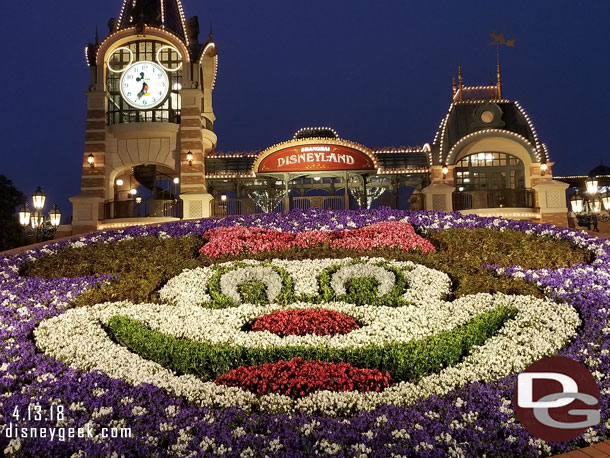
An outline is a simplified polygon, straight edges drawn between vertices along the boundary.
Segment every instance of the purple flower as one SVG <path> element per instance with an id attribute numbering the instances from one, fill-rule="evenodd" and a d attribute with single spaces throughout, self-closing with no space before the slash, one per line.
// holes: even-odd
<path id="1" fill-rule="evenodd" d="M 362 227 L 380 221 L 407 219 L 420 231 L 462 227 L 490 227 L 500 230 L 517 230 L 571 241 L 595 253 L 595 261 L 590 265 L 559 269 L 524 270 L 517 266 L 506 268 L 490 266 L 499 275 L 517 275 L 539 285 L 554 299 L 570 303 L 580 314 L 582 325 L 578 335 L 560 354 L 580 361 L 597 376 L 601 394 L 602 424 L 592 429 L 600 439 L 606 436 L 610 397 L 610 327 L 610 243 L 574 230 L 532 223 L 441 212 L 410 212 L 383 208 L 369 211 L 335 211 L 315 210 L 169 223 L 153 227 L 138 227 L 97 233 L 53 243 L 21 254 L 0 257 L 0 338 L 3 344 L 0 354 L 0 424 L 22 427 L 91 427 L 99 434 L 104 427 L 131 428 L 132 437 L 102 440 L 85 437 L 61 441 L 38 438 L 14 440 L 3 433 L 0 437 L 0 451 L 14 451 L 19 456 L 70 456 L 81 451 L 86 456 L 170 456 L 182 451 L 194 452 L 194 456 L 248 456 L 302 456 L 305 452 L 311 455 L 343 457 L 366 453 L 370 456 L 388 457 L 394 455 L 429 457 L 464 456 L 544 456 L 569 450 L 587 444 L 582 438 L 570 442 L 542 445 L 527 433 L 515 419 L 511 402 L 516 375 L 487 383 L 474 383 L 458 389 L 443 397 L 434 396 L 409 407 L 385 406 L 373 412 L 363 412 L 348 418 L 331 418 L 301 414 L 286 415 L 248 414 L 236 407 L 224 410 L 203 409 L 152 385 L 144 384 L 135 387 L 97 371 L 87 373 L 75 370 L 38 351 L 31 334 L 40 321 L 62 314 L 76 296 L 111 276 L 48 279 L 20 277 L 18 268 L 26 262 L 72 246 L 108 243 L 131 237 L 180 237 L 191 234 L 199 236 L 213 227 L 239 225 L 272 228 L 284 231 L 332 230 Z M 22 417 L 28 406 L 39 404 L 47 413 L 61 405 L 64 409 L 64 423 L 57 424 L 56 419 L 27 420 Z"/>

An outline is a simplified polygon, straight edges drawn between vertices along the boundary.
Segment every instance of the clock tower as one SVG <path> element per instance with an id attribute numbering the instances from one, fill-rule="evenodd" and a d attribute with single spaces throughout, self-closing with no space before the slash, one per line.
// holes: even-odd
<path id="1" fill-rule="evenodd" d="M 197 16 L 186 20 L 180 0 L 124 0 L 119 18 L 109 20 L 109 35 L 86 46 L 85 56 L 90 69 L 90 84 L 87 93 L 87 118 L 82 168 L 81 193 L 70 199 L 73 205 L 73 233 L 83 232 L 101 227 L 116 227 L 142 222 L 161 222 L 180 218 L 191 219 L 209 216 L 211 195 L 207 191 L 203 158 L 216 146 L 217 138 L 213 130 L 215 118 L 211 101 L 217 67 L 217 49 L 211 34 L 205 43 L 198 42 L 199 28 Z"/>

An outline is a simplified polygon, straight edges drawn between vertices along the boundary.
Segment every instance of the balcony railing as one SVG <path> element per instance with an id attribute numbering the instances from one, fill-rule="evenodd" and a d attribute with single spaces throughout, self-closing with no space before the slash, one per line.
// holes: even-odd
<path id="1" fill-rule="evenodd" d="M 182 202 L 178 200 L 170 200 L 148 199 L 139 202 L 134 199 L 128 200 L 110 200 L 105 202 L 105 219 L 130 218 L 161 217 L 173 217 L 178 218 L 182 217 Z"/>
<path id="2" fill-rule="evenodd" d="M 453 210 L 463 210 L 487 208 L 535 208 L 535 195 L 533 190 L 529 189 L 494 189 L 492 190 L 482 190 L 459 192 L 455 192 L 453 196 Z"/>
<path id="3" fill-rule="evenodd" d="M 288 210 L 286 199 L 281 198 L 269 199 L 236 198 L 223 200 L 214 199 L 211 204 L 211 210 L 212 216 L 219 217 L 238 215 L 266 213 L 278 213 Z M 344 196 L 306 196 L 304 197 L 290 197 L 289 201 L 290 205 L 290 209 L 297 209 L 306 210 L 311 208 L 315 208 L 335 210 L 340 210 L 344 208 Z"/>

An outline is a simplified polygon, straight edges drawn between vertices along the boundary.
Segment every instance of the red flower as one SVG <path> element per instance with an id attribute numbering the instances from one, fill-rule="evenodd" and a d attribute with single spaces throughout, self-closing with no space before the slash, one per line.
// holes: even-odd
<path id="1" fill-rule="evenodd" d="M 218 257 L 226 255 L 248 254 L 264 252 L 274 252 L 286 250 L 293 247 L 307 248 L 328 243 L 332 249 L 343 248 L 359 251 L 369 251 L 378 248 L 398 248 L 406 251 L 419 248 L 424 252 L 435 251 L 434 246 L 427 240 L 417 235 L 410 224 L 401 222 L 382 222 L 358 229 L 341 231 L 312 231 L 296 234 L 268 229 L 236 226 L 228 227 L 221 227 L 207 231 L 203 237 L 207 242 L 200 250 L 201 256 Z"/>
<path id="2" fill-rule="evenodd" d="M 241 366 L 216 379 L 215 384 L 241 388 L 259 395 L 274 393 L 286 395 L 293 398 L 298 398 L 314 392 L 326 390 L 337 392 L 352 391 L 364 392 L 381 391 L 390 385 L 393 381 L 389 373 L 383 373 L 375 369 L 364 369 L 356 368 L 346 363 L 333 363 L 317 361 L 304 361 L 300 356 L 287 361 L 282 360 L 275 363 L 269 363 L 258 366 L 245 367 Z"/>
<path id="3" fill-rule="evenodd" d="M 268 331 L 282 337 L 289 335 L 295 335 L 302 336 L 312 334 L 321 336 L 328 335 L 346 334 L 360 327 L 352 317 L 335 311 L 324 309 L 306 309 L 302 310 L 289 310 L 277 311 L 259 318 L 255 322 L 252 327 L 252 331 Z"/>

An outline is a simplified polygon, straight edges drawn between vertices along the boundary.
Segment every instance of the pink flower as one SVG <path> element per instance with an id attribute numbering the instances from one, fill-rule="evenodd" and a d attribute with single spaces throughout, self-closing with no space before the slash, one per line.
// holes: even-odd
<path id="1" fill-rule="evenodd" d="M 221 227 L 207 231 L 203 237 L 207 242 L 200 251 L 200 255 L 216 258 L 228 255 L 251 254 L 266 252 L 279 252 L 295 247 L 308 248 L 328 244 L 333 249 L 341 248 L 364 252 L 382 248 L 396 248 L 406 251 L 420 249 L 425 253 L 435 250 L 434 246 L 427 240 L 417 235 L 410 224 L 401 222 L 382 222 L 358 229 L 339 231 L 312 231 L 296 234 L 268 229 L 237 226 L 229 227 Z"/>

